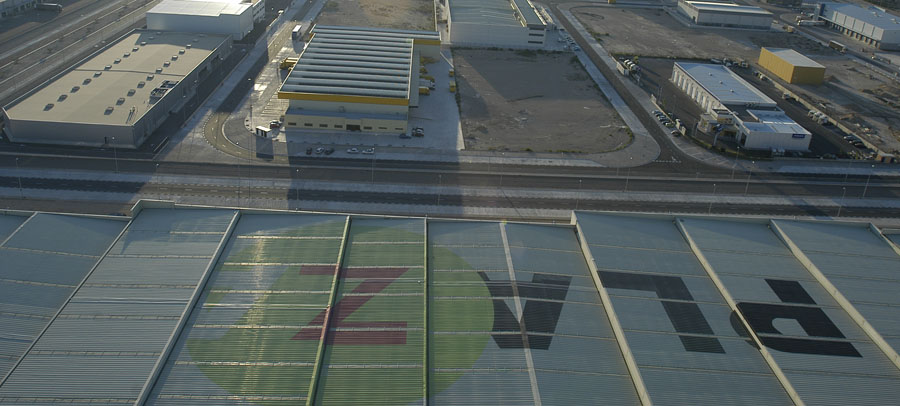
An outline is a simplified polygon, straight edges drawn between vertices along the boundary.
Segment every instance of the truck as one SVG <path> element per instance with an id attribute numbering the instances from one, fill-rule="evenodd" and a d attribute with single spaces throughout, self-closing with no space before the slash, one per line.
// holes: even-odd
<path id="1" fill-rule="evenodd" d="M 38 3 L 34 5 L 36 10 L 48 11 L 61 12 L 63 8 L 63 6 L 57 3 Z"/>
<path id="2" fill-rule="evenodd" d="M 297 41 L 302 38 L 303 33 L 302 28 L 302 24 L 298 24 L 293 28 L 292 33 L 292 39 L 293 41 Z"/>
<path id="3" fill-rule="evenodd" d="M 846 46 L 836 41 L 832 40 L 828 42 L 829 47 L 843 54 L 844 53 L 846 52 Z"/>

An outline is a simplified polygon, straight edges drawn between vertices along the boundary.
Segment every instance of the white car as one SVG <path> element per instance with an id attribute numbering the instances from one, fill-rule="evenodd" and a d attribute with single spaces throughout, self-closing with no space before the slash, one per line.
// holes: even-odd
<path id="1" fill-rule="evenodd" d="M 345 151 L 350 154 L 355 154 L 359 153 L 359 150 L 356 148 L 350 148 Z"/>
<path id="2" fill-rule="evenodd" d="M 363 150 L 362 149 L 362 154 L 373 154 L 375 153 L 375 149 L 373 148 L 368 148 Z"/>

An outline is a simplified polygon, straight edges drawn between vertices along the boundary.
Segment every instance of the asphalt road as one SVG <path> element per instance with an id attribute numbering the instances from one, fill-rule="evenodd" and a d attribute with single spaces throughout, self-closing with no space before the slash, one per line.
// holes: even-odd
<path id="1" fill-rule="evenodd" d="M 402 193 L 359 191 L 332 191 L 328 190 L 261 187 L 244 188 L 236 186 L 210 185 L 161 185 L 136 182 L 84 181 L 26 178 L 21 180 L 23 188 L 34 189 L 67 190 L 131 193 L 141 192 L 146 195 L 171 195 L 203 197 L 293 200 L 299 198 L 305 201 L 336 201 L 352 203 L 453 206 L 528 209 L 603 210 L 642 212 L 712 213 L 721 214 L 764 215 L 837 216 L 839 208 L 834 207 L 820 207 L 805 205 L 790 206 L 749 204 L 654 202 L 636 202 L 624 200 L 588 200 L 579 198 L 494 196 L 466 196 L 418 193 Z M 893 209 L 853 207 L 853 199 L 846 199 L 840 215 L 847 217 L 900 217 L 900 211 Z M 5 176 L 0 178 L 0 187 L 18 188 L 19 178 Z M 9 206 L 9 198 L 0 205 Z M 107 204 L 106 209 L 115 207 Z"/>

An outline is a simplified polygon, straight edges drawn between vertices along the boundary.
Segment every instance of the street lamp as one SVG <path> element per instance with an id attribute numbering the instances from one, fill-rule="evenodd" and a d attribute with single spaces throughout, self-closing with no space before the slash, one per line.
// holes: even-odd
<path id="1" fill-rule="evenodd" d="M 874 169 L 875 165 L 871 165 L 871 169 L 869 172 L 862 196 L 862 198 L 865 198 L 869 184 L 872 174 L 873 171 L 874 173 Z"/>
<path id="2" fill-rule="evenodd" d="M 708 215 L 712 214 L 711 213 L 711 210 L 715 196 L 716 192 L 716 185 L 714 182 L 713 187 L 713 200 L 710 201 L 708 209 Z"/>
<path id="3" fill-rule="evenodd" d="M 841 199 L 839 203 L 839 208 L 837 213 L 837 217 L 840 217 L 841 212 L 843 203 L 846 193 L 846 187 L 842 187 L 842 195 Z"/>
<path id="4" fill-rule="evenodd" d="M 441 195 L 442 187 L 442 176 L 443 175 L 439 174 L 439 188 L 438 193 L 437 206 L 440 206 Z"/>
<path id="5" fill-rule="evenodd" d="M 582 179 L 579 179 L 579 184 L 578 193 L 576 197 L 576 206 L 575 210 L 578 211 L 579 207 L 581 193 L 582 187 Z"/>
<path id="6" fill-rule="evenodd" d="M 737 149 L 737 150 L 733 164 L 731 176 L 731 179 L 734 179 L 736 163 L 738 159 L 740 151 L 740 147 L 738 144 Z"/>
<path id="7" fill-rule="evenodd" d="M 111 136 L 114 152 L 114 156 L 115 170 L 116 174 L 119 170 L 117 160 L 116 138 L 114 135 L 112 138 Z"/>
<path id="8" fill-rule="evenodd" d="M 252 78 L 248 78 L 248 83 L 250 83 L 250 88 L 248 97 L 249 109 L 249 119 L 250 129 L 252 132 L 254 128 L 253 124 L 252 115 L 252 93 L 253 89 L 252 84 Z"/>
<path id="9" fill-rule="evenodd" d="M 295 169 L 296 173 L 297 183 L 296 191 L 297 209 L 299 209 L 300 203 L 299 204 L 300 196 L 300 187 L 299 183 L 300 179 L 300 169 Z"/>
<path id="10" fill-rule="evenodd" d="M 16 172 L 18 180 L 18 184 L 21 198 L 24 199 L 24 194 L 21 179 L 21 175 L 19 169 L 19 157 L 16 157 L 15 160 L 16 168 Z"/>
<path id="11" fill-rule="evenodd" d="M 755 161 L 751 161 L 751 167 L 750 167 L 746 183 L 745 188 L 744 195 L 747 195 L 749 187 L 749 182 L 752 175 L 752 171 L 753 167 L 752 165 L 755 165 Z"/>
<path id="12" fill-rule="evenodd" d="M 372 158 L 371 181 L 374 186 L 374 178 L 375 160 L 376 158 L 375 149 L 373 148 Z"/>

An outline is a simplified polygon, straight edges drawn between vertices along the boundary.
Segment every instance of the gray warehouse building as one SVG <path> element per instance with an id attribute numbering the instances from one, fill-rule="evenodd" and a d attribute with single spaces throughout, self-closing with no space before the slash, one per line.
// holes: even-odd
<path id="1" fill-rule="evenodd" d="M 869 223 L 734 217 L 573 212 L 570 224 L 558 224 L 290 212 L 174 205 L 169 202 L 139 202 L 130 216 L 86 216 L 6 211 L 0 218 L 0 405 L 214 406 L 243 405 L 518 405 L 885 406 L 900 400 L 900 246 L 900 234 Z"/>
<path id="2" fill-rule="evenodd" d="M 880 8 L 872 6 L 865 8 L 852 4 L 833 3 L 828 2 L 817 4 L 816 14 L 818 18 L 826 21 L 828 25 L 848 36 L 884 50 L 900 50 L 900 16 L 891 14 Z"/>
<path id="3" fill-rule="evenodd" d="M 771 13 L 758 7 L 739 5 L 730 3 L 678 0 L 678 11 L 687 17 L 692 23 L 702 26 L 736 28 L 762 29 L 766 30 L 771 27 L 772 17 Z"/>
<path id="4" fill-rule="evenodd" d="M 172 113 L 182 109 L 186 99 L 195 93 L 198 83 L 220 64 L 230 51 L 232 39 L 230 35 L 217 35 L 136 30 L 23 96 L 4 108 L 7 135 L 12 142 L 102 147 L 111 146 L 137 149 Z"/>
<path id="5" fill-rule="evenodd" d="M 545 32 L 547 28 L 547 23 L 529 0 L 447 0 L 447 6 L 449 13 L 448 21 L 449 41 L 455 45 L 481 45 L 517 48 L 540 48 L 544 47 Z"/>

